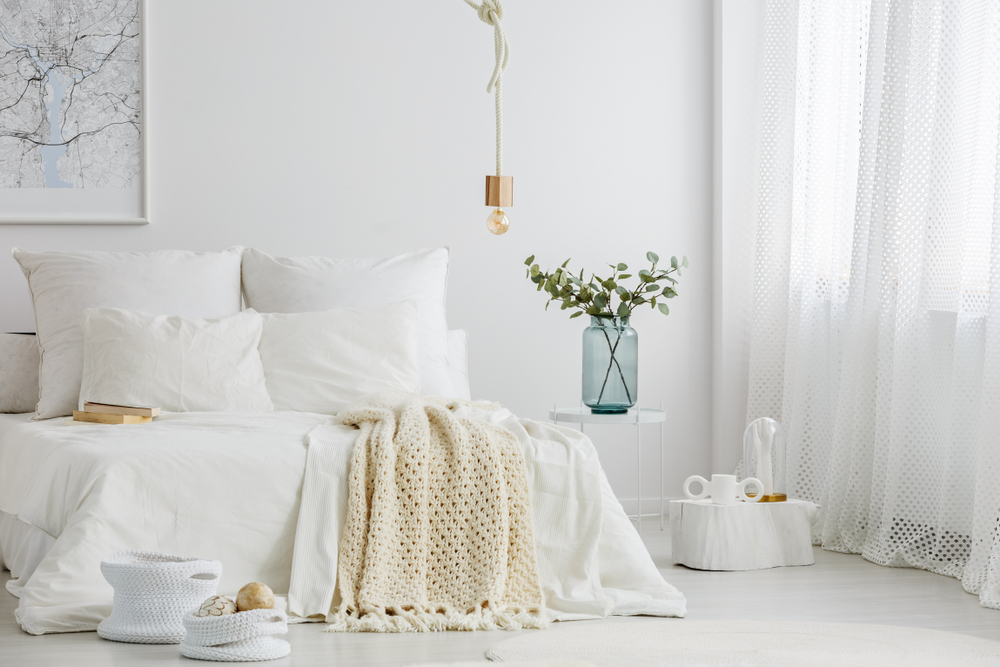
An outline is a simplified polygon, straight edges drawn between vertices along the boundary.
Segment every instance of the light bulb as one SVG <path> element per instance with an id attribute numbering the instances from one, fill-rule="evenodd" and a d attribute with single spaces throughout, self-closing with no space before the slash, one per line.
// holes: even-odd
<path id="1" fill-rule="evenodd" d="M 496 235 L 504 234 L 509 229 L 509 221 L 502 209 L 497 208 L 487 217 L 487 226 L 490 232 Z"/>

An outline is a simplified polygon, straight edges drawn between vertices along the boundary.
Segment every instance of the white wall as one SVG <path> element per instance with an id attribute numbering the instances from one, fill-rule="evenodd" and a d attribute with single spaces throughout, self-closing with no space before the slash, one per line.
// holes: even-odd
<path id="1" fill-rule="evenodd" d="M 603 262 L 639 262 L 648 250 L 691 258 L 669 318 L 647 311 L 634 318 L 640 337 L 640 397 L 645 406 L 664 401 L 669 412 L 668 493 L 675 496 L 685 475 L 709 472 L 711 430 L 712 122 L 712 4 L 703 0 L 647 0 L 624 3 L 509 0 L 505 4 L 513 57 L 505 81 L 505 170 L 516 182 L 511 232 L 499 239 L 485 231 L 484 176 L 493 170 L 493 100 L 484 90 L 493 66 L 493 33 L 462 0 L 370 2 L 307 0 L 148 0 L 150 225 L 146 227 L 0 227 L 0 246 L 36 249 L 217 249 L 238 243 L 285 255 L 372 256 L 443 244 L 453 248 L 448 315 L 452 326 L 470 330 L 473 395 L 503 402 L 520 415 L 542 419 L 553 402 L 568 406 L 579 402 L 581 321 L 543 310 L 543 299 L 523 277 L 522 260 L 531 253 L 550 266 L 572 256 L 574 267 L 598 268 Z M 623 497 L 634 497 L 633 434 L 607 429 L 593 431 L 614 489 Z M 26 285 L 12 259 L 0 262 L 2 330 L 34 330 Z M 657 469 L 649 464 L 643 482 L 654 489 Z"/>

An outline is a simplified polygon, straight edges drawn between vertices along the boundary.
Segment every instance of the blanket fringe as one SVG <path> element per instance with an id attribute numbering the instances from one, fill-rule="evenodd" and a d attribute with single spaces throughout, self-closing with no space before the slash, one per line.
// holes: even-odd
<path id="1" fill-rule="evenodd" d="M 342 610 L 328 617 L 330 623 L 325 631 L 334 633 L 349 632 L 357 633 L 366 632 L 383 633 L 497 630 L 514 631 L 524 629 L 544 629 L 548 623 L 544 611 L 536 609 L 496 609 L 491 605 L 477 607 L 472 613 L 461 613 L 453 610 L 437 611 L 427 611 L 419 609 L 405 609 L 394 607 L 389 610 L 382 608 L 369 611 L 362 615 Z"/>

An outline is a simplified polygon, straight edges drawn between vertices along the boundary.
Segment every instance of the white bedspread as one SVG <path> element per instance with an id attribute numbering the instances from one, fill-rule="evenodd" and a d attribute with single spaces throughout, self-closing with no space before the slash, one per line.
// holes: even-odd
<path id="1" fill-rule="evenodd" d="M 684 616 L 686 608 L 685 597 L 664 581 L 608 484 L 592 442 L 579 431 L 517 418 L 507 410 L 484 410 L 463 406 L 456 414 L 494 422 L 511 431 L 523 446 L 531 490 L 535 538 L 541 579 L 550 620 L 576 620 L 618 615 Z M 289 598 L 289 611 L 300 616 L 324 616 L 338 603 L 335 578 L 338 540 L 346 511 L 347 497 L 345 479 L 354 438 L 341 427 L 323 425 L 310 432 L 308 460 L 295 544 L 295 554 Z"/>
<path id="2" fill-rule="evenodd" d="M 110 612 L 112 591 L 99 572 L 103 556 L 122 549 L 142 549 L 221 560 L 225 567 L 219 591 L 232 594 L 248 581 L 266 581 L 278 594 L 289 590 L 289 610 L 302 616 L 325 615 L 335 600 L 336 542 L 346 502 L 343 480 L 356 431 L 331 424 L 328 415 L 280 412 L 252 414 L 208 413 L 165 414 L 151 424 L 113 427 L 56 420 L 29 423 L 27 416 L 0 416 L 0 510 L 55 537 L 55 544 L 21 588 L 17 619 L 32 634 L 93 630 Z M 507 411 L 489 412 L 462 408 L 505 425 L 524 444 L 532 496 L 539 564 L 548 606 L 554 619 L 565 620 L 620 614 L 684 615 L 685 598 L 661 577 L 609 487 L 589 439 L 576 431 L 517 419 Z"/>
<path id="3" fill-rule="evenodd" d="M 109 614 L 113 592 L 100 573 L 99 566 L 104 555 L 124 549 L 141 549 L 220 560 L 225 567 L 219 591 L 234 592 L 249 581 L 266 581 L 278 592 L 288 591 L 293 541 L 306 455 L 306 436 L 313 427 L 329 420 L 328 416 L 303 413 L 188 413 L 164 415 L 151 424 L 111 426 L 68 422 L 65 418 L 32 423 L 24 416 L 0 418 L 0 509 L 58 539 L 21 590 L 17 617 L 23 629 L 32 634 L 93 630 Z"/>

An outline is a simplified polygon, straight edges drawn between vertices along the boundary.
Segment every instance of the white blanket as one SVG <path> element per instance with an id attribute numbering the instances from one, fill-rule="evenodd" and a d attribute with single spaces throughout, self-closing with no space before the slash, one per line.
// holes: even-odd
<path id="1" fill-rule="evenodd" d="M 462 406 L 456 414 L 497 423 L 512 432 L 524 448 L 532 500 L 534 534 L 544 595 L 550 620 L 592 619 L 612 615 L 684 616 L 686 608 L 685 597 L 663 579 L 608 484 L 591 440 L 578 431 L 517 418 L 507 410 L 484 410 Z M 348 506 L 345 479 L 354 436 L 339 426 L 321 426 L 310 432 L 308 460 L 295 544 L 295 554 L 289 598 L 289 612 L 301 616 L 326 616 L 338 603 L 335 578 L 338 540 Z"/>
<path id="2" fill-rule="evenodd" d="M 356 431 L 331 424 L 328 416 L 304 413 L 189 413 L 164 415 L 151 424 L 130 426 L 78 424 L 62 419 L 29 423 L 26 416 L 0 416 L 0 509 L 58 539 L 21 590 L 17 617 L 23 629 L 32 634 L 92 630 L 109 614 L 113 590 L 102 578 L 98 565 L 105 555 L 123 549 L 142 549 L 221 560 L 225 567 L 219 591 L 232 594 L 248 581 L 265 581 L 279 594 L 290 590 L 290 610 L 303 616 L 327 614 L 334 599 L 338 528 L 323 516 L 324 508 L 336 504 L 335 522 L 342 515 L 345 465 Z M 536 542 L 548 606 L 554 619 L 594 618 L 610 614 L 684 615 L 684 597 L 663 581 L 606 482 L 590 440 L 575 431 L 517 419 L 504 410 L 485 417 L 500 421 L 524 443 L 533 498 Z"/>

